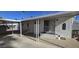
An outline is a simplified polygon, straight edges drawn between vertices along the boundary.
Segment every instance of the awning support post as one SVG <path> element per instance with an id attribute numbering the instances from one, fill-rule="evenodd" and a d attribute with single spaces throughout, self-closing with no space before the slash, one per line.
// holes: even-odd
<path id="1" fill-rule="evenodd" d="M 14 34 L 13 29 L 13 21 L 12 24 L 12 34 Z"/>
<path id="2" fill-rule="evenodd" d="M 20 21 L 20 37 L 22 37 L 22 23 Z"/>
<path id="3" fill-rule="evenodd" d="M 36 19 L 36 24 L 35 29 L 36 27 L 36 34 L 35 32 L 36 35 L 36 39 L 37 37 L 37 21 Z"/>
<path id="4" fill-rule="evenodd" d="M 39 20 L 40 19 L 36 20 L 36 38 L 38 39 L 37 42 L 39 39 Z"/>
<path id="5" fill-rule="evenodd" d="M 38 41 L 39 39 L 39 18 L 38 20 Z"/>

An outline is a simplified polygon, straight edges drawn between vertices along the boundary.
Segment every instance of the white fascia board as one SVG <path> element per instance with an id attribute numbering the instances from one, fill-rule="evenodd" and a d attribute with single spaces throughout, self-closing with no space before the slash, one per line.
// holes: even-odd
<path id="1" fill-rule="evenodd" d="M 8 19 L 0 19 L 0 20 L 12 22 L 22 22 L 20 20 Z"/>

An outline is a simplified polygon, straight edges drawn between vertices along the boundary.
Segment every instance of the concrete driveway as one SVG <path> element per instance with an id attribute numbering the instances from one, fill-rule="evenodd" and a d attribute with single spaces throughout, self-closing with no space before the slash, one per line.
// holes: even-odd
<path id="1" fill-rule="evenodd" d="M 0 48 L 61 48 L 59 47 L 45 42 L 39 41 L 34 41 L 38 39 L 33 40 L 26 36 L 22 36 L 21 38 L 18 34 L 14 34 L 12 35 L 11 33 L 10 35 L 2 36 L 4 37 L 0 38 Z M 33 37 L 33 39 L 34 39 L 34 38 Z"/>

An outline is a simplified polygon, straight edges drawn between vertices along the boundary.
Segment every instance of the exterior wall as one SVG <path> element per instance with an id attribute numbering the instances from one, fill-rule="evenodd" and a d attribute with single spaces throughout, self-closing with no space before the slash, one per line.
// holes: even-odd
<path id="1" fill-rule="evenodd" d="M 27 29 L 27 22 L 22 22 L 22 31 L 28 30 Z"/>
<path id="2" fill-rule="evenodd" d="M 55 33 L 55 23 L 54 20 L 51 19 L 49 20 L 49 31 L 51 31 L 52 33 Z M 39 21 L 39 30 L 41 34 L 42 32 L 44 32 L 44 19 L 43 19 Z M 36 28 L 34 27 L 34 31 L 35 31 L 34 34 L 35 34 L 36 31 Z M 48 20 L 48 19 L 45 19 L 45 20 Z M 36 25 L 34 25 L 35 27 Z M 38 25 L 38 24 L 37 25 Z"/>
<path id="3" fill-rule="evenodd" d="M 28 32 L 33 33 L 34 31 L 34 21 L 31 21 L 27 22 L 23 22 L 22 25 L 22 30 Z M 27 28 L 27 23 L 29 23 L 29 28 Z"/>
<path id="4" fill-rule="evenodd" d="M 39 33 L 44 32 L 44 20 L 42 19 L 43 20 L 39 20 L 39 32 L 41 32 Z M 38 24 L 34 24 L 34 34 L 36 34 L 36 25 L 38 25 Z"/>
<path id="5" fill-rule="evenodd" d="M 74 19 L 74 17 L 61 17 L 63 18 L 59 18 L 57 22 L 56 20 L 55 29 L 55 33 L 63 37 L 70 38 L 72 37 L 72 27 Z M 62 24 L 65 23 L 66 23 L 66 30 L 62 30 Z"/>
<path id="6" fill-rule="evenodd" d="M 36 30 L 36 26 L 35 21 L 30 21 L 28 22 L 22 22 L 22 29 L 23 31 L 27 31 L 31 33 L 34 33 L 35 35 Z M 44 31 L 44 20 L 40 20 L 39 22 L 39 26 L 40 28 L 39 29 L 40 33 Z M 27 23 L 29 23 L 29 28 L 27 28 Z M 38 25 L 38 24 L 37 23 L 37 25 Z"/>
<path id="7" fill-rule="evenodd" d="M 29 29 L 32 34 L 34 31 L 34 21 L 30 21 L 29 24 Z"/>
<path id="8" fill-rule="evenodd" d="M 40 32 L 44 32 L 44 20 L 40 20 L 40 29 L 39 27 L 40 31 Z"/>
<path id="9" fill-rule="evenodd" d="M 50 19 L 49 27 L 49 31 L 53 33 L 55 33 L 55 19 Z"/>
<path id="10" fill-rule="evenodd" d="M 55 32 L 54 33 L 59 35 L 63 37 L 71 38 L 72 36 L 72 29 L 73 21 L 75 20 L 74 17 L 61 17 L 63 18 L 58 18 L 58 21 L 54 21 L 54 19 L 51 19 L 50 22 L 49 26 L 50 24 L 49 31 Z M 36 26 L 35 21 L 30 21 L 28 22 L 23 22 L 23 30 L 27 30 L 28 28 L 27 27 L 27 23 L 29 23 L 29 30 L 30 32 L 35 34 L 36 27 L 34 26 Z M 38 22 L 40 23 L 39 25 L 40 29 L 39 27 L 40 33 L 43 32 L 44 32 L 44 20 L 43 19 Z M 62 30 L 62 24 L 65 23 L 66 23 L 66 30 Z M 38 25 L 38 24 L 37 23 L 37 25 Z"/>

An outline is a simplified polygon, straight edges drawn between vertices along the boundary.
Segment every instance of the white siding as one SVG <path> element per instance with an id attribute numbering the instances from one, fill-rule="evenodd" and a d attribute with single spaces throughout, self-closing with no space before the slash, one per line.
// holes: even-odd
<path id="1" fill-rule="evenodd" d="M 29 30 L 32 34 L 34 31 L 34 21 L 30 21 L 29 24 Z"/>
<path id="2" fill-rule="evenodd" d="M 55 26 L 56 24 L 55 33 L 63 37 L 71 38 L 72 36 L 72 27 L 74 19 L 74 17 L 63 17 L 61 18 L 58 19 L 60 20 L 56 21 L 56 22 Z M 62 30 L 62 24 L 65 23 L 66 23 L 66 30 Z"/>
<path id="3" fill-rule="evenodd" d="M 40 32 L 44 32 L 44 20 L 40 20 Z"/>
<path id="4" fill-rule="evenodd" d="M 54 22 L 53 20 L 55 19 L 52 19 L 50 20 L 50 29 L 49 30 L 54 32 L 54 25 L 55 25 L 55 34 L 61 35 L 59 36 L 70 38 L 72 37 L 72 25 L 73 25 L 73 22 L 75 20 L 74 17 L 62 17 L 62 18 L 58 18 L 58 21 L 56 21 Z M 29 30 L 30 32 L 35 33 L 35 30 L 36 28 L 34 26 L 36 25 L 34 23 L 35 21 L 29 21 Z M 40 30 L 40 32 L 44 32 L 44 20 L 43 19 L 42 20 L 40 20 L 40 24 L 39 25 L 40 27 L 39 30 Z M 26 30 L 27 29 L 27 26 L 26 26 L 27 22 L 25 22 L 23 23 L 23 30 Z M 66 30 L 62 30 L 62 25 L 63 23 L 66 23 Z M 57 22 L 55 23 L 55 22 Z"/>
<path id="5" fill-rule="evenodd" d="M 22 27 L 23 31 L 27 31 L 26 30 L 32 33 L 33 31 L 34 33 L 34 21 L 31 21 L 27 22 L 23 22 L 22 24 L 23 26 Z M 27 28 L 27 23 L 29 23 L 29 28 Z"/>
<path id="6" fill-rule="evenodd" d="M 52 31 L 50 32 L 55 33 L 55 21 L 54 20 L 56 19 L 51 19 L 49 25 L 49 31 Z"/>
<path id="7" fill-rule="evenodd" d="M 40 33 L 44 31 L 44 20 L 42 19 L 43 20 L 39 20 L 39 31 Z M 36 31 L 36 24 L 34 24 L 34 34 L 37 34 L 35 33 Z M 38 25 L 38 24 L 37 23 L 37 25 Z"/>
<path id="8" fill-rule="evenodd" d="M 27 28 L 27 22 L 22 22 L 22 29 L 24 32 Z"/>
<path id="9" fill-rule="evenodd" d="M 23 31 L 27 30 L 28 28 L 27 27 L 27 23 L 29 23 L 29 32 L 34 33 L 34 35 L 36 31 L 34 30 L 36 30 L 35 25 L 36 27 L 35 21 L 30 21 L 28 22 L 23 22 Z M 39 31 L 42 32 L 44 31 L 44 20 L 40 20 L 39 23 L 39 28 L 40 26 Z"/>

